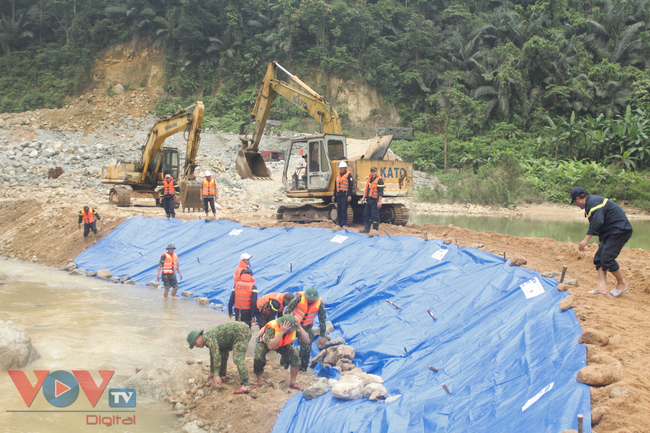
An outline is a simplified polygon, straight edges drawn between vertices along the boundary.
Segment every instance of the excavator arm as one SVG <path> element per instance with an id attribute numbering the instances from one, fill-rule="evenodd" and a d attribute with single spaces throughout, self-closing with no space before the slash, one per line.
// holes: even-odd
<path id="1" fill-rule="evenodd" d="M 342 134 L 340 120 L 336 111 L 326 99 L 280 65 L 273 60 L 268 66 L 254 107 L 250 118 L 255 120 L 254 130 L 250 139 L 246 137 L 242 139 L 242 148 L 238 155 L 236 164 L 237 172 L 242 178 L 259 177 L 270 177 L 270 174 L 261 156 L 258 152 L 260 143 L 273 101 L 278 93 L 282 96 L 308 113 L 319 122 L 321 133 Z M 279 68 L 289 76 L 290 84 L 277 79 L 277 72 Z"/>
<path id="2" fill-rule="evenodd" d="M 204 110 L 204 104 L 198 100 L 196 103 L 189 107 L 180 110 L 169 116 L 163 118 L 151 129 L 144 147 L 140 162 L 138 165 L 138 171 L 140 171 L 140 178 L 146 183 L 155 185 L 163 176 L 159 169 L 162 159 L 155 157 L 159 155 L 163 143 L 168 137 L 184 130 L 189 126 L 190 130 L 190 136 L 188 139 L 185 170 L 185 175 L 187 175 L 188 169 L 188 165 L 194 165 L 199 142 Z M 193 112 L 189 114 L 188 110 L 194 106 Z M 194 167 L 191 167 L 191 173 L 193 174 Z"/>

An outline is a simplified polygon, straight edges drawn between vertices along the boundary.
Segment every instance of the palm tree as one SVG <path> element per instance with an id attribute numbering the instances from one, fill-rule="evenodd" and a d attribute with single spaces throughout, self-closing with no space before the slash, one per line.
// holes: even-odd
<path id="1" fill-rule="evenodd" d="M 16 46 L 21 39 L 29 38 L 33 38 L 33 33 L 24 29 L 28 23 L 23 21 L 23 15 L 20 15 L 17 20 L 14 16 L 8 18 L 3 15 L 0 21 L 0 47 L 5 55 L 11 55 L 12 47 Z"/>

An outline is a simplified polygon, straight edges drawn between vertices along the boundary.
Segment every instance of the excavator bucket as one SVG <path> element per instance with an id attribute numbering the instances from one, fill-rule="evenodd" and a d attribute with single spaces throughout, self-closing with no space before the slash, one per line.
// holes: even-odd
<path id="1" fill-rule="evenodd" d="M 180 183 L 180 199 L 183 212 L 186 210 L 190 211 L 202 211 L 203 205 L 201 198 L 201 191 L 202 183 L 197 181 L 181 180 Z"/>
<path id="2" fill-rule="evenodd" d="M 262 155 L 258 152 L 254 152 L 241 150 L 238 153 L 236 161 L 236 168 L 237 172 L 242 179 L 249 178 L 271 178 L 271 174 L 266 165 Z"/>

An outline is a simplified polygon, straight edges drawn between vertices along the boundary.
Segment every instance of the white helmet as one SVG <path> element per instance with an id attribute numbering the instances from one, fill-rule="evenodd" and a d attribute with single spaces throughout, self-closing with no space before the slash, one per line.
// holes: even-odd
<path id="1" fill-rule="evenodd" d="M 205 171 L 205 177 L 209 177 L 211 176 L 211 172 L 209 171 Z"/>
<path id="2" fill-rule="evenodd" d="M 248 260 L 252 258 L 253 256 L 247 253 L 242 253 L 240 257 L 240 260 Z"/>
<path id="3" fill-rule="evenodd" d="M 344 161 L 342 161 L 340 162 L 338 167 L 341 168 L 346 168 L 347 166 L 346 162 Z"/>

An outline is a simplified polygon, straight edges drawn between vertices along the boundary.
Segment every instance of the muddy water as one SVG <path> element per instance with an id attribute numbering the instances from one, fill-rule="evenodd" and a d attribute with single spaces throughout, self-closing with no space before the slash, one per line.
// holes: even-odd
<path id="1" fill-rule="evenodd" d="M 566 218 L 562 220 L 547 218 L 538 218 L 522 217 L 518 218 L 506 217 L 482 216 L 456 215 L 414 214 L 410 216 L 409 222 L 417 224 L 453 225 L 459 227 L 471 229 L 478 232 L 489 231 L 516 236 L 527 237 L 552 238 L 559 241 L 580 242 L 584 237 L 588 227 L 588 221 L 583 218 Z M 637 248 L 650 249 L 650 221 L 630 219 L 635 233 L 625 246 L 629 248 Z M 598 238 L 593 237 L 591 243 L 597 242 Z"/>
<path id="2" fill-rule="evenodd" d="M 96 370 L 114 370 L 115 372 L 106 389 L 119 387 L 121 382 L 135 373 L 135 367 L 164 356 L 178 356 L 209 361 L 207 349 L 189 349 L 185 340 L 190 329 L 208 329 L 227 319 L 227 315 L 183 299 L 163 299 L 162 291 L 141 286 L 119 285 L 81 276 L 72 276 L 65 272 L 39 265 L 0 259 L 0 272 L 8 278 L 0 286 L 0 320 L 12 321 L 27 331 L 42 357 L 23 369 L 32 383 L 36 381 L 33 370 L 89 370 L 98 385 L 102 381 Z M 155 432 L 178 431 L 178 423 L 167 404 L 148 400 L 138 395 L 136 408 L 122 408 L 136 412 L 116 413 L 123 417 L 135 415 L 135 426 L 116 426 L 86 425 L 86 415 L 112 416 L 117 414 L 98 412 L 113 410 L 108 404 L 108 390 L 103 393 L 94 409 L 81 389 L 75 402 L 67 407 L 54 407 L 46 400 L 41 389 L 28 409 L 7 372 L 0 370 L 0 432 L 68 432 L 72 431 Z M 72 410 L 89 412 L 7 412 L 16 410 Z"/>

